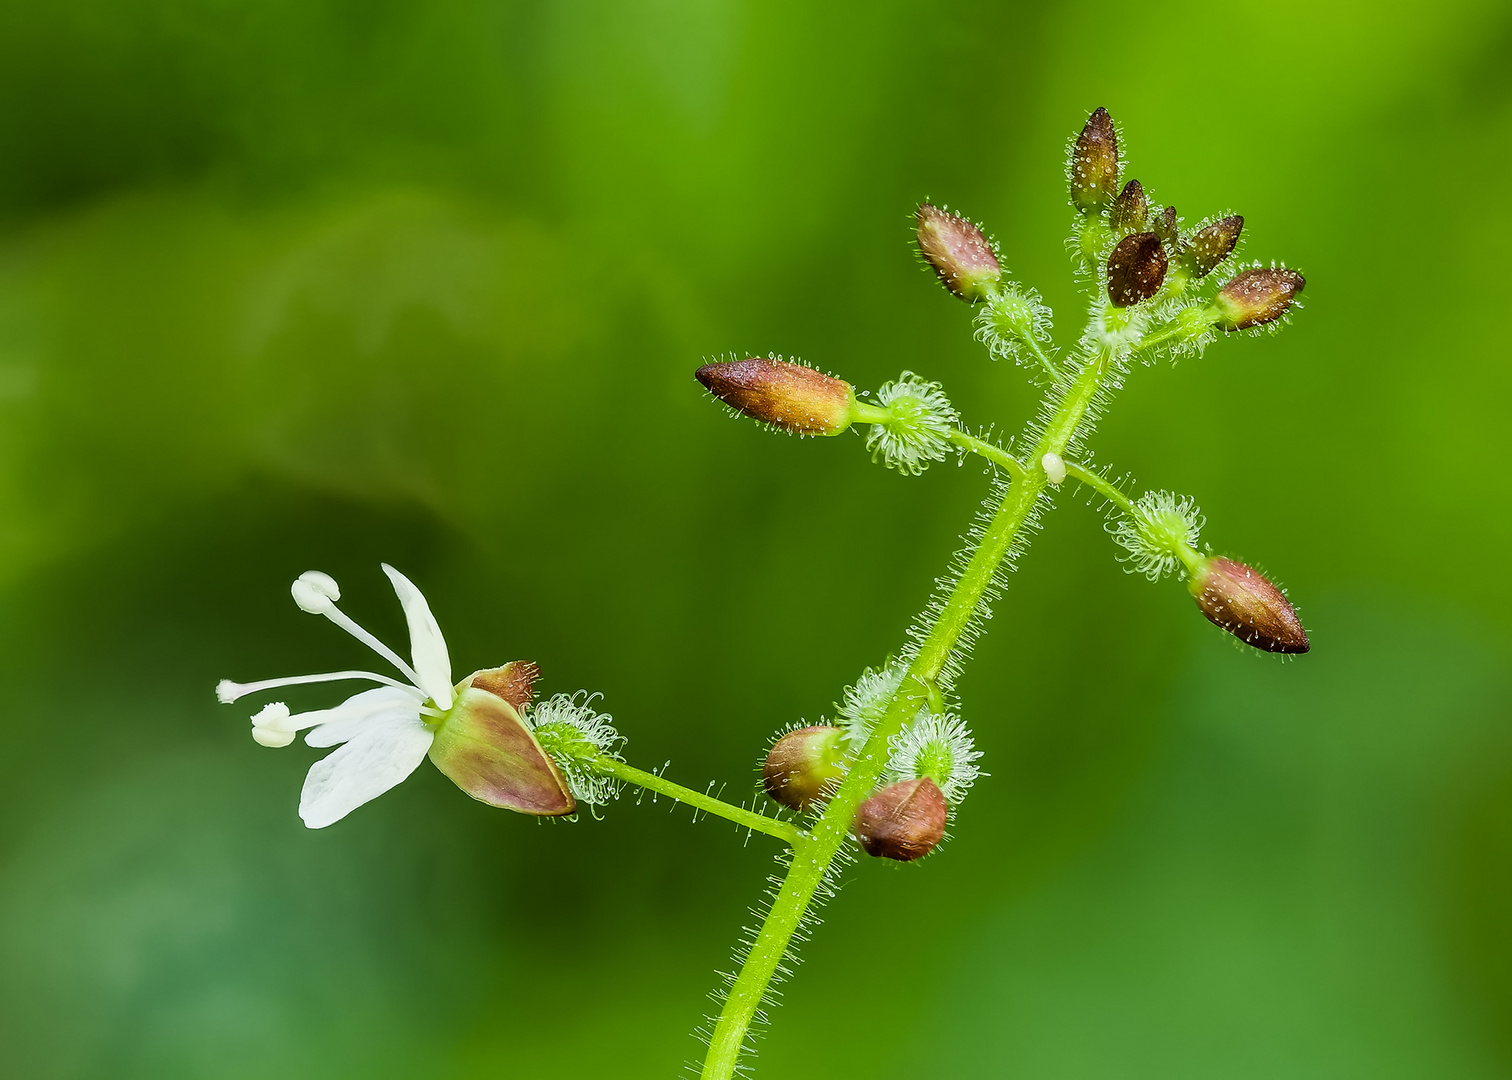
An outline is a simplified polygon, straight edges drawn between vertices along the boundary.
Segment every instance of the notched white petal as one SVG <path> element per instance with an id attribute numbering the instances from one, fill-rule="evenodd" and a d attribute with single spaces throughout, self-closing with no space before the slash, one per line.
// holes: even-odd
<path id="1" fill-rule="evenodd" d="M 385 563 L 382 568 L 391 581 L 406 615 L 410 633 L 413 662 L 419 685 L 443 711 L 450 709 L 453 703 L 451 668 L 446 644 L 439 627 L 422 593 L 406 576 Z"/>
<path id="2" fill-rule="evenodd" d="M 340 597 L 340 590 L 333 578 L 323 572 L 315 571 L 308 571 L 300 575 L 291 586 L 291 593 L 296 604 L 303 611 L 313 614 L 324 614 Z"/>
<path id="3" fill-rule="evenodd" d="M 431 746 L 433 734 L 417 717 L 397 715 L 374 718 L 357 736 L 310 768 L 302 793 L 299 813 L 306 825 L 313 829 L 326 827 L 400 783 L 417 768 Z"/>

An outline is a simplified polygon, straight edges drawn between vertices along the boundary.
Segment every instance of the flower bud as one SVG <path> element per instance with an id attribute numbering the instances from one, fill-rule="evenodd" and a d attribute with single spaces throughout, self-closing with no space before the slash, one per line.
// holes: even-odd
<path id="1" fill-rule="evenodd" d="M 1104 108 L 1100 107 L 1093 112 L 1073 146 L 1069 169 L 1072 202 L 1083 213 L 1103 209 L 1118 192 L 1119 162 L 1117 138 L 1111 118 Z"/>
<path id="2" fill-rule="evenodd" d="M 1190 239 L 1187 256 L 1197 277 L 1204 277 L 1225 260 L 1234 250 L 1243 227 L 1243 216 L 1232 215 L 1198 230 Z"/>
<path id="3" fill-rule="evenodd" d="M 801 364 L 769 358 L 753 358 L 746 360 L 705 364 L 697 370 L 696 377 L 716 397 L 738 411 L 790 433 L 805 435 L 837 435 L 851 425 L 855 394 L 850 384 Z"/>
<path id="4" fill-rule="evenodd" d="M 950 291 L 963 300 L 975 302 L 985 298 L 1001 276 L 1001 267 L 990 245 L 977 226 L 965 218 L 924 203 L 917 208 L 917 241 L 920 252 Z"/>
<path id="5" fill-rule="evenodd" d="M 538 672 L 534 665 L 518 661 L 497 669 L 475 672 L 457 685 L 455 705 L 443 717 L 428 754 L 439 770 L 472 797 L 487 804 L 539 816 L 559 816 L 573 813 L 577 805 L 559 768 L 544 751 L 518 711 L 529 700 L 531 683 Z"/>
<path id="6" fill-rule="evenodd" d="M 763 767 L 763 783 L 768 796 L 791 809 L 803 811 L 820 799 L 828 796 L 845 771 L 841 763 L 840 740 L 844 729 L 833 726 L 808 726 L 787 733 L 778 740 L 769 753 Z"/>
<path id="7" fill-rule="evenodd" d="M 1200 609 L 1209 620 L 1247 644 L 1269 652 L 1299 654 L 1309 652 L 1310 642 L 1294 609 L 1277 587 L 1256 571 L 1241 563 L 1221 557 L 1211 557 L 1204 560 L 1193 575 L 1189 587 Z"/>
<path id="8" fill-rule="evenodd" d="M 1150 220 L 1150 229 L 1159 237 L 1163 246 L 1171 252 L 1180 252 L 1181 246 L 1176 209 L 1172 206 L 1168 206 Z"/>
<path id="9" fill-rule="evenodd" d="M 1291 306 L 1295 294 L 1303 290 L 1306 282 L 1302 275 L 1283 267 L 1248 269 L 1224 284 L 1214 301 L 1218 313 L 1217 326 L 1226 331 L 1236 331 L 1266 324 L 1283 316 Z"/>
<path id="10" fill-rule="evenodd" d="M 1110 223 L 1115 232 L 1125 232 L 1141 230 L 1145 227 L 1148 211 L 1147 199 L 1139 180 L 1130 180 L 1120 193 L 1114 203 L 1110 217 Z"/>
<path id="11" fill-rule="evenodd" d="M 855 818 L 855 832 L 863 848 L 869 855 L 903 861 L 911 861 L 928 854 L 944 836 L 948 808 L 945 798 L 934 781 L 926 777 L 897 782 L 881 789 L 860 805 Z"/>
<path id="12" fill-rule="evenodd" d="M 1152 231 L 1128 235 L 1116 245 L 1108 259 L 1108 293 L 1111 303 L 1116 307 L 1127 307 L 1154 296 L 1164 281 L 1168 267 L 1168 260 L 1158 237 Z"/>

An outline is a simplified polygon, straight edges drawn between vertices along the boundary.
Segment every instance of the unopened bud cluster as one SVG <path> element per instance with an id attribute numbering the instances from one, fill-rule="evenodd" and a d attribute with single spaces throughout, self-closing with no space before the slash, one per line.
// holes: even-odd
<path id="1" fill-rule="evenodd" d="M 1095 267 L 1105 283 L 1107 303 L 1115 310 L 1174 301 L 1231 259 L 1241 235 L 1245 219 L 1233 213 L 1211 221 L 1184 235 L 1174 206 L 1152 211 L 1147 191 L 1137 179 L 1123 180 L 1118 135 L 1105 109 L 1095 110 L 1069 150 L 1067 170 L 1072 205 L 1078 210 L 1076 245 L 1089 275 Z M 1270 325 L 1285 316 L 1304 285 L 1301 275 L 1281 267 L 1252 268 L 1226 281 L 1211 299 L 1165 308 L 1159 341 L 1172 356 L 1201 351 L 1215 330 L 1235 331 Z M 1136 343 L 1145 326 L 1135 323 L 1133 331 L 1123 332 L 1130 320 L 1111 315 L 1104 318 L 1103 342 L 1112 347 Z"/>

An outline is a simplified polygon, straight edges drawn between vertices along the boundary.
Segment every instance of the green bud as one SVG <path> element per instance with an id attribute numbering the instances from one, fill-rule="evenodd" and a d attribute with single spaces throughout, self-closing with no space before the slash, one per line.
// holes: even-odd
<path id="1" fill-rule="evenodd" d="M 1101 210 L 1111 202 L 1118 191 L 1119 161 L 1117 138 L 1113 123 L 1106 109 L 1100 107 L 1093 112 L 1073 146 L 1069 164 L 1069 175 L 1072 203 L 1083 213 Z"/>
<path id="2" fill-rule="evenodd" d="M 916 210 L 918 247 L 921 254 L 952 293 L 969 302 L 976 302 L 988 296 L 1001 277 L 1001 267 L 992 248 L 978 227 L 967 219 L 925 203 Z"/>
<path id="3" fill-rule="evenodd" d="M 476 672 L 456 685 L 456 699 L 437 731 L 428 755 L 439 770 L 472 797 L 487 804 L 537 816 L 560 816 L 573 813 L 577 805 L 561 772 L 544 751 L 518 712 L 530 700 L 531 684 L 538 671 L 533 664 L 518 662 L 494 669 Z"/>
<path id="4" fill-rule="evenodd" d="M 1218 266 L 1233 252 L 1242 230 L 1243 216 L 1232 215 L 1198 230 L 1191 238 L 1185 255 L 1197 278 L 1205 276 Z"/>
<path id="5" fill-rule="evenodd" d="M 926 777 L 896 782 L 881 789 L 860 805 L 855 818 L 855 832 L 863 848 L 869 855 L 903 861 L 911 861 L 927 855 L 943 838 L 948 815 L 948 805 L 937 784 Z"/>
<path id="6" fill-rule="evenodd" d="M 1107 265 L 1109 298 L 1114 307 L 1128 307 L 1154 296 L 1164 281 L 1168 267 L 1168 260 L 1158 237 L 1152 231 L 1128 235 L 1116 245 L 1109 257 Z"/>
<path id="7" fill-rule="evenodd" d="M 774 744 L 763 766 L 763 784 L 768 796 L 791 809 L 803 811 L 822 798 L 827 798 L 844 774 L 840 744 L 844 729 L 832 726 L 808 726 L 786 733 Z"/>
<path id="8" fill-rule="evenodd" d="M 1132 232 L 1144 229 L 1148 213 L 1147 199 L 1139 180 L 1129 180 L 1115 201 L 1110 216 L 1110 224 L 1115 232 Z"/>
<path id="9" fill-rule="evenodd" d="M 1239 562 L 1220 557 L 1206 558 L 1191 577 L 1189 588 L 1203 614 L 1212 622 L 1247 644 L 1265 651 L 1290 654 L 1307 653 L 1310 648 L 1308 637 L 1293 607 L 1278 588 L 1255 570 Z"/>
<path id="10" fill-rule="evenodd" d="M 1226 331 L 1236 331 L 1266 324 L 1282 317 L 1289 310 L 1295 295 L 1303 290 L 1306 281 L 1301 274 L 1283 267 L 1257 267 L 1240 273 L 1221 288 L 1213 303 L 1218 315 L 1216 325 Z"/>
<path id="11" fill-rule="evenodd" d="M 753 358 L 745 360 L 707 364 L 697 370 L 696 377 L 712 394 L 737 411 L 790 433 L 804 435 L 836 435 L 846 430 L 852 423 L 855 394 L 850 384 L 801 364 L 769 358 Z"/>

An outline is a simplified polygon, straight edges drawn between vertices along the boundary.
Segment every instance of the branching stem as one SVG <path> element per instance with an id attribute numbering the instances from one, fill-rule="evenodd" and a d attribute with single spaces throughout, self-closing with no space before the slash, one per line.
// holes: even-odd
<path id="1" fill-rule="evenodd" d="M 702 1074 L 703 1080 L 731 1080 L 759 1005 L 833 860 L 847 841 L 857 808 L 873 792 L 886 765 L 891 742 L 915 716 L 989 587 L 1049 481 L 1039 462 L 1046 453 L 1063 454 L 1093 402 L 1113 361 L 1108 353 L 1100 353 L 1087 361 L 1069 385 L 1060 381 L 1050 393 L 1057 396 L 1027 467 L 1016 462 L 1020 471 L 980 539 L 968 563 L 926 635 L 888 709 L 850 765 L 847 775 L 811 831 L 795 841 L 791 863 L 729 993 L 713 1030 Z"/>
<path id="2" fill-rule="evenodd" d="M 1027 474 L 1023 464 L 1005 450 L 991 443 L 973 436 L 964 431 L 958 429 L 950 431 L 950 439 L 953 444 L 980 456 L 1005 470 L 1015 479 L 1022 479 Z"/>
<path id="3" fill-rule="evenodd" d="M 627 783 L 647 789 L 716 816 L 722 817 L 746 828 L 775 837 L 790 845 L 795 845 L 805 834 L 796 826 L 788 822 L 767 817 L 757 812 L 727 803 L 713 796 L 672 782 L 657 774 L 639 769 L 611 757 L 601 756 L 588 763 L 597 771 Z"/>
<path id="4" fill-rule="evenodd" d="M 1125 494 L 1099 474 L 1078 464 L 1066 462 L 1067 475 L 1091 487 L 1126 513 L 1133 512 L 1133 503 Z"/>

